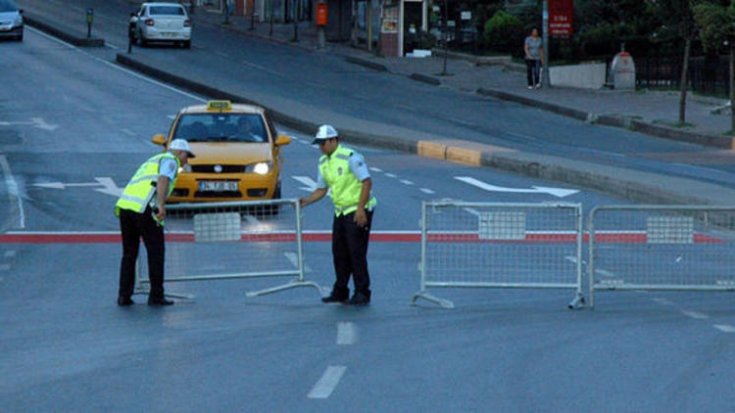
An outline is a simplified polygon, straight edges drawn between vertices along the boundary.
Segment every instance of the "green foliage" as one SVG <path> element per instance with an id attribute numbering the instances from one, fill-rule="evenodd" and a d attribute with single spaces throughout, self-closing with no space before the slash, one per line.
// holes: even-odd
<path id="1" fill-rule="evenodd" d="M 699 28 L 699 37 L 705 49 L 709 51 L 719 51 L 724 49 L 724 45 L 726 41 L 732 41 L 735 36 L 735 9 L 732 4 L 729 7 L 713 3 L 702 3 L 694 6 L 694 18 Z"/>
<path id="2" fill-rule="evenodd" d="M 496 51 L 510 53 L 514 52 L 518 53 L 518 49 L 523 47 L 522 43 L 524 38 L 523 24 L 519 18 L 513 15 L 503 11 L 498 11 L 484 24 L 483 41 L 487 46 Z"/>

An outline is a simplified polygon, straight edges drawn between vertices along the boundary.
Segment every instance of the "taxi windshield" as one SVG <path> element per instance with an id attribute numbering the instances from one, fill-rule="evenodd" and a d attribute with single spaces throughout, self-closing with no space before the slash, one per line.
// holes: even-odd
<path id="1" fill-rule="evenodd" d="M 183 138 L 190 142 L 240 142 L 259 143 L 266 142 L 268 138 L 262 117 L 258 114 L 244 114 L 222 113 L 206 114 L 189 114 L 181 116 L 176 126 L 173 139 Z"/>

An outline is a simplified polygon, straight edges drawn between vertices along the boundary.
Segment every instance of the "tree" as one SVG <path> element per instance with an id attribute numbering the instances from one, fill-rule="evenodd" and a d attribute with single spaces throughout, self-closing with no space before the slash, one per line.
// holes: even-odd
<path id="1" fill-rule="evenodd" d="M 695 23 L 693 8 L 700 0 L 658 0 L 651 2 L 656 14 L 661 20 L 661 28 L 665 31 L 669 28 L 676 33 L 676 35 L 684 41 L 684 47 L 682 69 L 680 80 L 679 121 L 680 126 L 686 124 L 686 103 L 689 65 L 692 41 L 697 36 L 697 27 Z"/>
<path id="2" fill-rule="evenodd" d="M 735 101 L 735 89 L 732 84 L 735 80 L 735 4 L 726 5 L 719 1 L 714 2 L 708 1 L 694 6 L 694 18 L 700 28 L 699 37 L 706 49 L 717 51 L 722 50 L 725 45 L 729 52 L 729 94 L 731 113 L 731 132 L 735 132 L 735 111 L 732 106 Z"/>

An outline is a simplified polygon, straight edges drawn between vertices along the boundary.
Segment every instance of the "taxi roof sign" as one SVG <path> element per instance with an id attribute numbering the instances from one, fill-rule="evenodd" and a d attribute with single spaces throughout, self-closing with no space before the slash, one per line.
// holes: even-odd
<path id="1" fill-rule="evenodd" d="M 232 110 L 232 105 L 230 101 L 228 100 L 211 100 L 213 101 L 208 101 L 207 106 L 207 110 L 210 111 L 228 111 Z"/>

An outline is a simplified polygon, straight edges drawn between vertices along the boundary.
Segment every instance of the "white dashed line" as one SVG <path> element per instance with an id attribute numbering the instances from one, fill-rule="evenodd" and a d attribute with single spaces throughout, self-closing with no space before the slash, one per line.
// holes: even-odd
<path id="1" fill-rule="evenodd" d="M 4 256 L 7 258 L 11 258 L 16 256 L 16 251 L 14 250 L 8 250 L 10 251 L 5 251 Z"/>
<path id="2" fill-rule="evenodd" d="M 0 271 L 6 271 L 10 270 L 11 266 L 10 264 L 0 264 Z"/>
<path id="3" fill-rule="evenodd" d="M 396 178 L 397 176 L 397 175 L 390 173 L 385 173 L 385 176 L 391 178 Z"/>
<path id="4" fill-rule="evenodd" d="M 401 179 L 400 182 L 406 185 L 414 185 L 414 183 L 413 182 L 409 180 Z"/>
<path id="5" fill-rule="evenodd" d="M 346 366 L 329 366 L 326 370 L 323 375 L 308 394 L 307 398 L 314 399 L 325 399 L 329 397 L 339 383 L 347 368 Z"/>
<path id="6" fill-rule="evenodd" d="M 382 172 L 382 169 L 375 167 L 370 167 L 369 169 L 374 172 Z"/>
<path id="7" fill-rule="evenodd" d="M 692 311 L 682 310 L 681 313 L 686 316 L 695 319 L 707 319 L 710 317 L 706 314 L 694 311 Z"/>
<path id="8" fill-rule="evenodd" d="M 663 298 L 653 298 L 652 300 L 657 303 L 663 305 L 669 306 L 673 306 L 674 304 L 673 302 L 667 299 Z"/>
<path id="9" fill-rule="evenodd" d="M 420 191 L 425 193 L 428 194 L 434 194 L 436 193 L 432 190 L 427 188 L 421 188 Z"/>
<path id="10" fill-rule="evenodd" d="M 136 133 L 129 129 L 125 128 L 120 130 L 127 135 L 132 136 L 136 136 Z"/>
<path id="11" fill-rule="evenodd" d="M 354 344 L 357 340 L 357 329 L 355 324 L 351 322 L 339 322 L 337 325 L 337 336 L 336 345 L 350 345 Z"/>
<path id="12" fill-rule="evenodd" d="M 723 332 L 728 333 L 735 333 L 735 327 L 734 327 L 730 325 L 713 325 L 713 327 Z"/>

